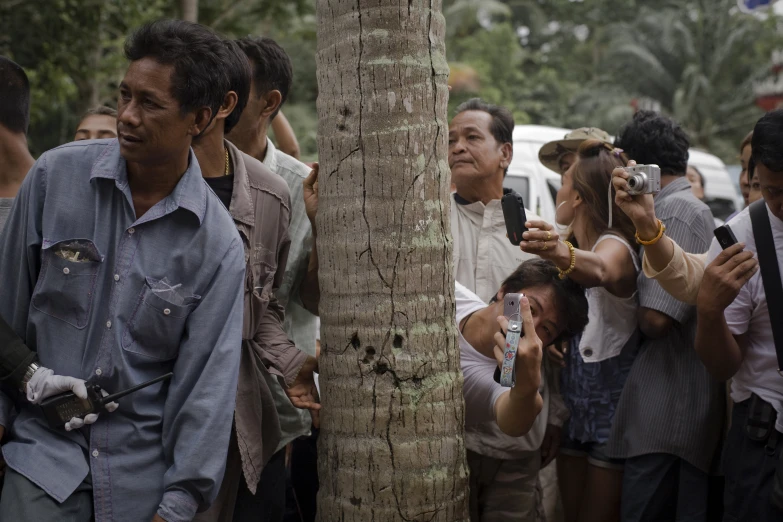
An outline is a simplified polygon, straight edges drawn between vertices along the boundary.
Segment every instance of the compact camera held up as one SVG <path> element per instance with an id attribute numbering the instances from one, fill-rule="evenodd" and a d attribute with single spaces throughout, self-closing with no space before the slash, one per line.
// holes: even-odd
<path id="1" fill-rule="evenodd" d="M 627 191 L 628 195 L 656 194 L 660 192 L 661 188 L 661 172 L 658 165 L 650 164 L 652 165 L 639 165 L 624 167 L 629 176 L 627 180 Z"/>

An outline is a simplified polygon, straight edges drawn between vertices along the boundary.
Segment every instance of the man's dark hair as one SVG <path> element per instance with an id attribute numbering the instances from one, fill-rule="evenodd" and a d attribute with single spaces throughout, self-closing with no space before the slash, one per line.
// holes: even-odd
<path id="1" fill-rule="evenodd" d="M 117 111 L 111 107 L 102 105 L 91 108 L 87 110 L 82 118 L 82 122 L 87 116 L 92 116 L 103 115 L 112 117 L 117 118 Z"/>
<path id="2" fill-rule="evenodd" d="M 223 39 L 205 26 L 180 20 L 160 20 L 141 26 L 125 42 L 125 56 L 130 61 L 135 61 L 150 57 L 162 65 L 173 65 L 174 69 L 171 80 L 173 97 L 180 103 L 183 114 L 206 106 L 212 110 L 212 119 L 216 115 L 229 89 L 229 81 L 226 64 L 231 58 Z"/>
<path id="3" fill-rule="evenodd" d="M 624 126 L 615 140 L 615 147 L 623 149 L 627 156 L 639 164 L 657 164 L 660 168 L 662 174 L 682 176 L 686 174 L 689 155 L 689 139 L 683 129 L 672 119 L 651 111 L 638 111 L 630 122 Z"/>
<path id="4" fill-rule="evenodd" d="M 277 111 L 271 115 L 270 121 L 275 117 L 286 100 L 292 85 L 293 77 L 292 65 L 289 56 L 277 42 L 267 37 L 245 37 L 236 41 L 239 46 L 252 63 L 252 72 L 255 83 L 255 95 L 259 97 L 273 90 L 280 91 L 282 100 Z"/>
<path id="5" fill-rule="evenodd" d="M 565 318 L 565 328 L 555 342 L 573 337 L 583 331 L 588 322 L 588 304 L 583 288 L 568 278 L 561 279 L 557 268 L 553 262 L 541 259 L 531 259 L 522 263 L 502 284 L 500 290 L 504 295 L 509 292 L 516 292 L 521 289 L 547 286 L 553 289 L 555 296 L 555 304 L 559 316 Z M 494 296 L 491 302 L 498 300 Z"/>
<path id="6" fill-rule="evenodd" d="M 751 143 L 752 153 L 752 159 L 756 165 L 763 165 L 772 172 L 783 172 L 783 147 L 781 146 L 783 137 L 783 109 L 777 109 L 766 114 L 759 119 L 755 126 Z"/>
<path id="7" fill-rule="evenodd" d="M 0 56 L 0 124 L 12 132 L 26 134 L 29 126 L 30 106 L 30 87 L 28 78 L 22 67 L 4 56 Z"/>
<path id="8" fill-rule="evenodd" d="M 455 116 L 463 112 L 470 111 L 479 111 L 488 113 L 492 118 L 492 122 L 490 125 L 490 132 L 499 144 L 509 143 L 513 144 L 513 130 L 515 125 L 512 113 L 505 107 L 486 102 L 479 98 L 473 98 L 461 104 L 456 109 Z"/>
<path id="9" fill-rule="evenodd" d="M 239 121 L 242 113 L 248 102 L 250 92 L 251 80 L 251 68 L 245 54 L 237 44 L 231 40 L 225 40 L 225 44 L 229 52 L 230 58 L 225 64 L 228 72 L 230 87 L 229 91 L 234 91 L 237 95 L 237 103 L 231 114 L 225 119 L 224 126 L 224 133 L 229 133 Z"/>

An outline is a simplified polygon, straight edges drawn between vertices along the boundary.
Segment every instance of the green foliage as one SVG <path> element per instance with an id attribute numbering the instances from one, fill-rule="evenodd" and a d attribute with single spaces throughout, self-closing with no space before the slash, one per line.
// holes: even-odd
<path id="1" fill-rule="evenodd" d="M 771 51 L 782 43 L 775 19 L 763 20 L 737 12 L 734 0 L 444 0 L 444 14 L 447 19 L 447 54 L 452 69 L 450 109 L 474 95 L 510 107 L 517 122 L 569 127 L 599 126 L 614 134 L 633 114 L 631 103 L 634 98 L 652 98 L 686 127 L 695 143 L 734 163 L 738 142 L 760 114 L 752 99 L 752 83 L 767 73 Z M 82 112 L 97 102 L 114 105 L 116 87 L 126 67 L 121 47 L 127 34 L 140 24 L 164 16 L 178 16 L 178 2 L 171 0 L 0 0 L 0 54 L 8 55 L 26 68 L 33 86 L 30 144 L 36 154 L 69 140 Z M 199 20 L 231 38 L 258 33 L 273 37 L 289 52 L 294 68 L 294 84 L 284 110 L 297 134 L 304 159 L 315 160 L 317 120 L 315 105 L 318 92 L 315 68 L 316 37 L 315 0 L 199 0 Z"/>
<path id="2" fill-rule="evenodd" d="M 450 107 L 475 95 L 511 108 L 518 123 L 533 123 L 567 127 L 599 126 L 613 133 L 633 115 L 632 100 L 645 97 L 660 102 L 663 111 L 677 119 L 689 131 L 693 144 L 706 148 L 728 161 L 735 162 L 738 143 L 762 112 L 753 105 L 752 82 L 767 73 L 771 51 L 782 43 L 774 19 L 763 20 L 737 12 L 735 0 L 589 0 L 504 0 L 488 12 L 481 0 L 444 0 L 444 12 L 453 28 L 448 31 L 447 49 L 452 67 L 452 99 Z M 473 74 L 470 82 L 464 82 L 465 70 Z"/>
<path id="3" fill-rule="evenodd" d="M 24 67 L 30 79 L 32 90 L 30 145 L 35 155 L 70 140 L 81 116 L 90 106 L 102 103 L 114 105 L 116 86 L 124 73 L 125 61 L 121 52 L 124 39 L 131 29 L 145 22 L 165 15 L 169 2 L 165 0 L 130 1 L 126 0 L 26 0 L 26 1 L 0 3 L 0 54 L 8 56 Z"/>

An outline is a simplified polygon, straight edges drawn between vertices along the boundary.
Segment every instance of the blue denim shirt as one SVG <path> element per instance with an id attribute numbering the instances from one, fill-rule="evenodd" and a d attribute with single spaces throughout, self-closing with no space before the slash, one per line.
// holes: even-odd
<path id="1" fill-rule="evenodd" d="M 0 314 L 39 355 L 40 363 L 58 374 L 84 378 L 113 393 L 171 371 L 175 377 L 124 397 L 115 413 L 103 413 L 94 425 L 72 432 L 48 427 L 38 407 L 21 400 L 2 454 L 10 467 L 30 479 L 58 501 L 64 501 L 91 472 L 96 521 L 150 521 L 156 512 L 169 522 L 188 521 L 215 498 L 223 476 L 234 407 L 241 346 L 243 291 L 245 261 L 242 243 L 232 219 L 215 194 L 205 185 L 196 157 L 190 152 L 190 165 L 172 193 L 136 220 L 126 169 L 116 139 L 70 143 L 43 154 L 25 179 L 0 241 Z M 0 424 L 8 427 L 11 402 L 8 396 L 0 393 Z M 175 290 L 167 293 L 155 292 L 165 279 Z"/>

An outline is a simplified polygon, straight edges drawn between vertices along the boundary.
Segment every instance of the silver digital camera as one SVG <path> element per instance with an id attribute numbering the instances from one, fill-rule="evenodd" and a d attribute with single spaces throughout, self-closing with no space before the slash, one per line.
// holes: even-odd
<path id="1" fill-rule="evenodd" d="M 624 169 L 629 175 L 627 182 L 628 187 L 627 191 L 630 195 L 653 194 L 659 193 L 661 189 L 661 172 L 658 165 L 650 164 L 652 165 L 638 165 L 630 167 L 624 167 Z"/>

